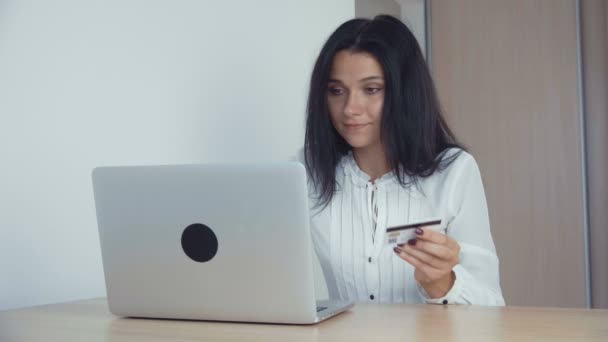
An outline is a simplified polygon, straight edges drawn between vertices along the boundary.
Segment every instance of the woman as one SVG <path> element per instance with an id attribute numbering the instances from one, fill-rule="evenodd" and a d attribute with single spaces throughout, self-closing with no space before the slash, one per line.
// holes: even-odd
<path id="1" fill-rule="evenodd" d="M 442 117 L 433 83 L 416 39 L 405 25 L 393 17 L 382 15 L 372 19 L 355 19 L 342 24 L 329 38 L 322 49 L 313 70 L 308 101 L 304 156 L 311 187 L 311 221 L 314 244 L 327 282 L 330 298 L 379 303 L 419 303 L 505 305 L 499 283 L 498 260 L 491 235 L 484 191 L 479 171 L 474 158 L 459 145 Z M 385 228 L 439 216 L 443 221 L 438 231 L 429 227 L 415 230 L 417 238 L 395 248 L 384 244 Z"/>

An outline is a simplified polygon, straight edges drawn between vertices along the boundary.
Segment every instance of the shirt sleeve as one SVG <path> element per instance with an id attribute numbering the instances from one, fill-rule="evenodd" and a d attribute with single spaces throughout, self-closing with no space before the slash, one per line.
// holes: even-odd
<path id="1" fill-rule="evenodd" d="M 436 304 L 467 304 L 497 306 L 504 306 L 505 302 L 501 290 L 499 276 L 499 262 L 491 234 L 489 218 L 485 195 L 479 168 L 471 155 L 464 153 L 455 161 L 455 168 L 446 178 L 444 185 L 447 189 L 447 212 L 452 213 L 445 233 L 456 240 L 461 248 L 459 256 L 460 263 L 453 268 L 455 276 L 455 282 L 451 290 L 442 298 L 431 298 L 418 283 L 418 292 L 425 302 Z"/>

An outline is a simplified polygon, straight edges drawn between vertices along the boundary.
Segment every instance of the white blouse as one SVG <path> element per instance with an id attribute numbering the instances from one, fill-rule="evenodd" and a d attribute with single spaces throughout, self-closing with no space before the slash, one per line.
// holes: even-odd
<path id="1" fill-rule="evenodd" d="M 345 155 L 337 166 L 336 175 L 338 190 L 329 204 L 324 208 L 315 208 L 314 194 L 311 189 L 311 226 L 313 242 L 327 283 L 329 298 L 374 303 L 424 303 L 453 304 L 505 305 L 499 282 L 499 264 L 491 234 L 485 195 L 478 166 L 471 155 L 463 151 L 449 167 L 426 178 L 420 178 L 418 187 L 413 186 L 406 189 L 398 183 L 395 175 L 391 172 L 371 183 L 370 177 L 360 169 L 351 153 Z M 461 246 L 459 257 L 460 263 L 453 268 L 456 278 L 454 286 L 443 298 L 431 299 L 414 279 L 414 268 L 394 253 L 392 247 L 384 244 L 385 227 L 405 224 L 435 217 L 442 218 L 442 231 L 456 240 Z M 446 153 L 446 158 L 459 150 L 453 149 Z"/>

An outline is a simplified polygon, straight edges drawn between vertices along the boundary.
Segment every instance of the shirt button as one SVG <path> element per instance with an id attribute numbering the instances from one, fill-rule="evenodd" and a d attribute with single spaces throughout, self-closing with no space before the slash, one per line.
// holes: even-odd
<path id="1" fill-rule="evenodd" d="M 447 300 L 443 300 L 443 302 L 441 302 L 445 305 L 449 303 L 448 302 Z"/>
<path id="2" fill-rule="evenodd" d="M 373 300 L 374 300 L 374 295 L 372 295 L 374 294 L 370 295 L 370 299 Z"/>
<path id="3" fill-rule="evenodd" d="M 370 263 L 372 262 L 372 258 L 370 256 L 368 259 L 369 264 Z"/>

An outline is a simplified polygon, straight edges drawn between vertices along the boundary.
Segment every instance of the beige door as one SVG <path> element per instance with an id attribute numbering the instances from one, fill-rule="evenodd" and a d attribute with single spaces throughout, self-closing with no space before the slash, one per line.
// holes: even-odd
<path id="1" fill-rule="evenodd" d="M 479 163 L 486 190 L 493 232 L 501 264 L 501 281 L 507 305 L 584 307 L 586 303 L 583 190 L 578 82 L 576 0 L 433 0 L 430 4 L 431 61 L 434 76 L 447 118 L 457 135 L 468 147 Z"/>

